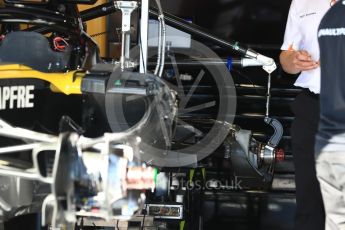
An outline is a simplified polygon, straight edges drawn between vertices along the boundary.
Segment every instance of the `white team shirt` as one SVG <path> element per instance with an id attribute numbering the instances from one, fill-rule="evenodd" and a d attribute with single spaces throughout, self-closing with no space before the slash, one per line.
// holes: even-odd
<path id="1" fill-rule="evenodd" d="M 318 39 L 317 38 L 317 32 L 321 20 L 330 7 L 331 7 L 330 0 L 292 0 L 289 13 L 284 37 L 284 41 L 281 50 L 305 50 L 309 52 L 313 60 L 317 61 L 320 59 Z M 301 72 L 294 85 L 304 88 L 307 88 L 311 91 L 318 94 L 320 93 L 320 67 L 315 69 Z"/>

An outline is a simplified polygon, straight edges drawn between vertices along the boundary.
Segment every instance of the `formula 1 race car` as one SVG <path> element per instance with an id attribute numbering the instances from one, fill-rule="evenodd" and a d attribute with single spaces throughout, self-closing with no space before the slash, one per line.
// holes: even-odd
<path id="1" fill-rule="evenodd" d="M 250 130 L 244 130 L 232 123 L 236 112 L 236 93 L 229 70 L 230 63 L 239 67 L 260 66 L 270 75 L 276 68 L 273 60 L 241 45 L 220 39 L 206 32 L 202 28 L 163 12 L 160 2 L 156 1 L 157 8 L 149 7 L 147 1 L 113 1 L 79 13 L 76 4 L 94 4 L 89 0 L 57 0 L 34 2 L 8 0 L 0 10 L 1 35 L 0 42 L 0 170 L 1 179 L 0 207 L 3 211 L 5 220 L 30 213 L 40 213 L 42 226 L 73 228 L 79 217 L 97 217 L 110 219 L 116 216 L 126 217 L 134 215 L 151 201 L 144 199 L 143 190 L 158 191 L 163 182 L 157 179 L 158 172 L 171 179 L 173 174 L 183 168 L 198 168 L 202 160 L 216 152 L 221 152 L 230 159 L 233 176 L 244 180 L 243 189 L 257 188 L 262 189 L 269 187 L 273 179 L 275 160 L 282 154 L 276 150 L 283 131 L 279 121 L 269 117 L 270 77 L 268 78 L 266 115 L 264 122 L 274 128 L 274 133 L 267 143 L 255 141 Z M 121 56 L 119 60 L 100 59 L 98 46 L 85 30 L 85 21 L 110 14 L 116 11 L 122 11 L 122 43 Z M 166 41 L 173 38 L 166 36 L 166 24 L 197 37 L 203 37 L 245 56 L 231 62 L 222 60 L 208 47 L 197 41 L 183 51 L 177 51 Z M 158 18 L 157 50 L 148 56 L 147 35 L 148 15 Z M 138 10 L 141 24 L 137 45 L 131 44 L 130 15 L 134 10 Z M 179 68 L 194 68 L 195 76 L 179 74 Z M 151 205 L 151 215 L 161 215 L 159 206 Z M 163 192 L 169 195 L 170 186 Z M 182 219 L 182 208 L 177 216 Z"/>

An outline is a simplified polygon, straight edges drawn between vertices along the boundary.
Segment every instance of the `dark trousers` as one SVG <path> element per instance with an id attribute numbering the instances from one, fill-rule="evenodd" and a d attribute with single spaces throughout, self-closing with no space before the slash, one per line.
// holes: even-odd
<path id="1" fill-rule="evenodd" d="M 293 155 L 295 170 L 296 196 L 297 205 L 296 209 L 295 230 L 324 230 L 325 222 L 325 217 L 323 203 L 319 184 L 316 175 L 314 151 L 315 137 L 317 131 L 319 118 L 319 98 L 306 90 L 303 90 L 296 98 L 291 107 L 295 115 L 295 118 L 292 124 L 291 130 Z"/>

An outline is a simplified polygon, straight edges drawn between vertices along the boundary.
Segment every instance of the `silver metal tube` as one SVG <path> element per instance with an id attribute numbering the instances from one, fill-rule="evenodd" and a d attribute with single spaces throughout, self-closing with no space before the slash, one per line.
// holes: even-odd
<path id="1" fill-rule="evenodd" d="M 42 212 L 41 221 L 41 226 L 45 226 L 47 225 L 46 218 L 46 207 L 49 203 L 53 203 L 55 209 L 56 201 L 56 199 L 54 195 L 53 194 L 49 194 L 44 200 L 42 204 L 42 209 L 41 207 Z"/>
<path id="2" fill-rule="evenodd" d="M 242 67 L 257 66 L 263 66 L 263 63 L 262 63 L 255 59 L 247 58 L 242 58 L 241 61 Z"/>
<path id="3" fill-rule="evenodd" d="M 149 0 L 141 0 L 141 7 L 140 34 L 140 42 L 141 46 L 140 53 L 140 73 L 146 73 L 147 71 L 147 65 L 148 45 L 148 29 L 149 9 Z"/>
<path id="4" fill-rule="evenodd" d="M 121 50 L 120 64 L 122 72 L 125 68 L 125 58 L 126 60 L 125 55 L 125 41 L 126 43 L 125 39 L 126 35 L 125 37 L 125 32 L 123 32 L 122 35 Z"/>
<path id="5" fill-rule="evenodd" d="M 20 128 L 0 128 L 0 135 L 7 137 L 18 139 L 26 139 L 34 141 L 47 142 L 54 142 L 57 140 L 56 137 L 48 134 L 44 134 L 28 130 Z"/>
<path id="6" fill-rule="evenodd" d="M 257 59 L 258 54 L 259 55 L 256 51 L 249 49 L 246 51 L 246 57 L 252 58 L 253 59 Z"/>
<path id="7" fill-rule="evenodd" d="M 0 168 L 0 175 L 9 176 L 19 177 L 22 178 L 32 180 L 38 180 L 40 179 L 38 174 L 34 173 L 32 173 L 26 172 L 22 170 L 12 169 L 8 169 Z"/>
<path id="8" fill-rule="evenodd" d="M 157 60 L 156 67 L 154 73 L 156 75 L 158 75 L 160 69 L 161 57 L 162 38 L 162 22 L 159 17 L 158 19 L 159 23 L 158 36 L 158 44 L 157 49 L 158 47 Z"/>
<path id="9" fill-rule="evenodd" d="M 0 208 L 7 212 L 9 212 L 11 209 L 10 203 L 9 205 L 5 200 L 4 201 L 1 197 L 0 195 Z"/>
<path id="10" fill-rule="evenodd" d="M 126 60 L 129 60 L 130 58 L 130 52 L 131 40 L 131 36 L 130 32 L 127 32 L 125 35 L 125 48 L 124 52 L 125 51 L 124 55 Z"/>
<path id="11" fill-rule="evenodd" d="M 161 15 L 162 27 L 162 42 L 161 57 L 160 68 L 159 75 L 157 76 L 162 77 L 163 69 L 164 71 L 165 58 L 166 42 L 166 27 L 164 19 L 164 17 L 165 16 Z"/>
<path id="12" fill-rule="evenodd" d="M 97 144 L 106 142 L 107 138 L 111 140 L 109 141 L 118 141 L 122 140 L 130 135 L 129 133 L 105 133 L 104 136 L 97 138 L 91 139 L 83 137 L 84 136 L 80 137 L 78 145 L 83 149 L 91 148 L 92 147 Z"/>
<path id="13" fill-rule="evenodd" d="M 40 144 L 35 143 L 33 144 L 17 145 L 18 146 L 4 147 L 0 148 L 0 154 L 6 154 L 16 152 L 31 150 L 37 147 Z"/>
<path id="14" fill-rule="evenodd" d="M 268 75 L 267 91 L 266 111 L 266 117 L 270 116 L 269 115 L 270 101 L 270 97 L 271 81 L 271 74 Z"/>
<path id="15" fill-rule="evenodd" d="M 165 58 L 166 36 L 166 28 L 164 18 L 164 13 L 161 4 L 160 0 L 156 0 L 156 3 L 158 8 L 159 14 L 158 19 L 160 24 L 159 29 L 159 33 L 158 56 L 159 54 L 158 63 L 157 63 L 159 67 L 155 69 L 159 71 L 155 71 L 156 76 L 158 72 L 158 76 L 161 77 L 164 69 Z"/>
<path id="16" fill-rule="evenodd" d="M 8 128 L 12 127 L 12 126 L 8 124 L 8 123 L 1 119 L 0 120 L 0 128 Z"/>

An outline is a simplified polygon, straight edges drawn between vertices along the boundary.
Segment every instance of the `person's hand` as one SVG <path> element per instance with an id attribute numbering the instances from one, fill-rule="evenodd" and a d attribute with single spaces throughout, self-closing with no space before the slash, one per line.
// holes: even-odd
<path id="1" fill-rule="evenodd" d="M 315 69 L 319 67 L 319 61 L 317 61 L 313 60 L 310 54 L 305 50 L 293 51 L 295 50 L 286 50 L 281 52 L 280 57 L 280 62 L 284 70 L 288 73 L 292 74 L 296 74 L 302 71 L 305 71 Z"/>
<path id="2" fill-rule="evenodd" d="M 292 57 L 292 64 L 293 64 L 295 69 L 301 71 L 311 70 L 316 68 L 319 67 L 319 62 L 312 59 L 311 55 L 305 50 L 301 50 L 299 51 L 291 51 L 294 52 L 294 53 Z"/>

